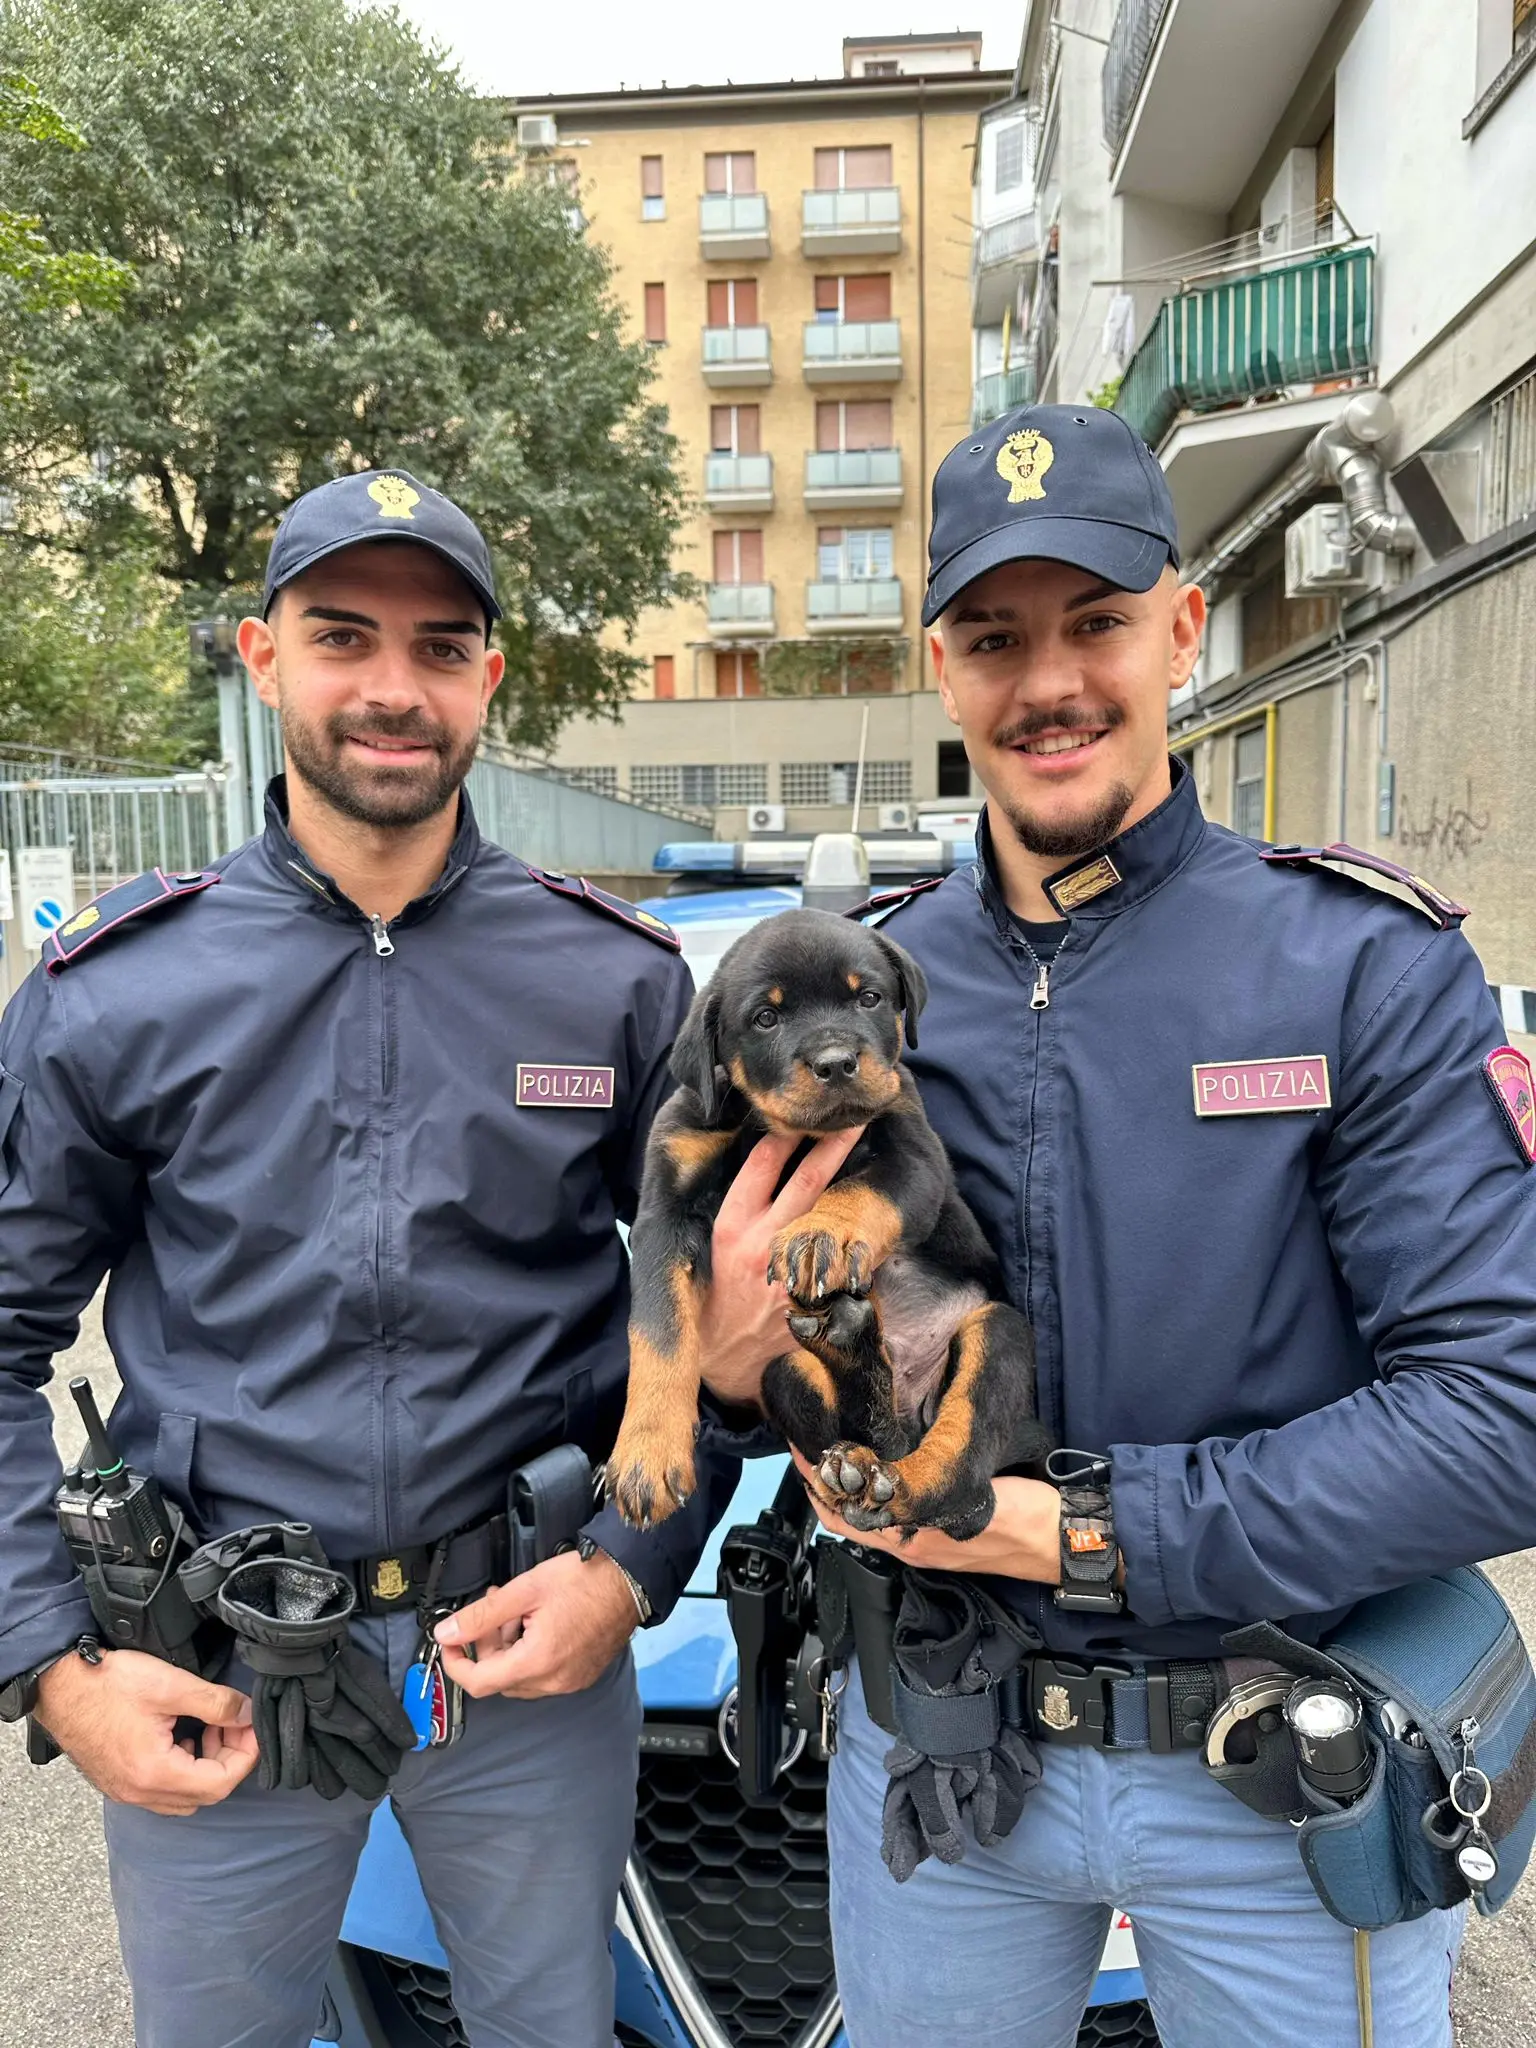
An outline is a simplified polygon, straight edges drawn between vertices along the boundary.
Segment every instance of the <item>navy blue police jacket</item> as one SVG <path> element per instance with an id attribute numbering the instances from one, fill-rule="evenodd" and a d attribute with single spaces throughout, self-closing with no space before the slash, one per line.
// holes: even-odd
<path id="1" fill-rule="evenodd" d="M 1030 1008 L 1038 971 L 1007 915 L 983 834 L 980 862 L 903 903 L 881 923 L 926 969 L 932 993 L 910 1061 L 926 1110 L 954 1160 L 960 1187 L 1001 1260 L 1009 1296 L 1035 1327 L 1042 1415 L 1064 1444 L 1109 1455 L 1129 1613 L 1111 1618 L 1058 1612 L 1045 1588 L 995 1581 L 1059 1651 L 1211 1656 L 1224 1628 L 1261 1618 L 1292 1622 L 1310 1638 L 1358 1599 L 1448 1567 L 1536 1543 L 1536 1173 L 1483 1068 L 1503 1034 L 1480 965 L 1451 915 L 1443 928 L 1379 888 L 1326 867 L 1284 867 L 1202 816 L 1192 780 L 1176 762 L 1172 797 L 1105 849 L 1118 882 L 1092 857 L 1052 878 L 1064 904 L 1086 887 L 1048 976 L 1048 1008 Z M 1300 1088 L 1302 1101 L 1263 1103 L 1264 1088 Z M 1306 1074 L 1332 1099 L 1312 1107 Z"/>
<path id="2" fill-rule="evenodd" d="M 57 972 L 35 970 L 6 1010 L 0 1038 L 0 1677 L 61 1651 L 91 1624 L 88 1605 L 57 1534 L 50 1501 L 60 1476 L 43 1384 L 106 1272 L 105 1330 L 125 1386 L 111 1423 L 128 1463 L 154 1473 L 206 1537 L 275 1516 L 310 1521 L 332 1559 L 352 1560 L 431 1540 L 501 1508 L 511 1468 L 566 1439 L 604 1456 L 616 1432 L 627 1374 L 627 1266 L 617 1222 L 634 1216 L 647 1129 L 669 1086 L 666 1059 L 692 990 L 676 948 L 481 840 L 466 796 L 444 874 L 388 928 L 393 954 L 380 954 L 363 914 L 310 864 L 286 828 L 278 783 L 262 835 L 215 865 L 218 882 L 94 936 Z M 703 1450 L 695 1498 L 659 1530 L 641 1536 L 603 1509 L 588 1527 L 666 1614 L 685 1584 L 740 1471 L 734 1456 Z"/>

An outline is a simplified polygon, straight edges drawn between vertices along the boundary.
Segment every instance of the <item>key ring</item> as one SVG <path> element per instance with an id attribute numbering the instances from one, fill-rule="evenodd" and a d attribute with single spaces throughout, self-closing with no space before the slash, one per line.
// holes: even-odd
<path id="1" fill-rule="evenodd" d="M 1452 1806 L 1463 1819 L 1474 1822 L 1480 1819 L 1489 1809 L 1492 1799 L 1492 1786 L 1487 1774 L 1474 1765 L 1461 1768 L 1451 1778 L 1448 1789 L 1448 1795 Z M 1481 1802 L 1474 1805 L 1465 1804 L 1463 1785 L 1477 1780 L 1481 1786 Z"/>

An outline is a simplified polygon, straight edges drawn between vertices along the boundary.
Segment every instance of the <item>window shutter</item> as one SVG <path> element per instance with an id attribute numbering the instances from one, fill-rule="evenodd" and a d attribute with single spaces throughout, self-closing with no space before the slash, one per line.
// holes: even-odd
<path id="1" fill-rule="evenodd" d="M 675 656 L 665 655 L 654 657 L 654 695 L 659 700 L 675 699 Z"/>
<path id="2" fill-rule="evenodd" d="M 733 324 L 737 326 L 752 326 L 758 323 L 758 288 L 756 279 L 743 279 L 734 281 L 734 309 Z"/>
<path id="3" fill-rule="evenodd" d="M 642 198 L 659 198 L 664 196 L 663 171 L 663 158 L 654 155 L 641 157 Z"/>
<path id="4" fill-rule="evenodd" d="M 704 160 L 705 178 L 705 190 L 707 194 L 724 194 L 727 189 L 727 158 L 724 154 L 714 153 L 707 153 Z"/>
<path id="5" fill-rule="evenodd" d="M 891 310 L 891 280 L 889 272 L 880 274 L 849 276 L 843 279 L 844 319 L 862 321 L 889 319 Z"/>
<path id="6" fill-rule="evenodd" d="M 736 452 L 742 455 L 755 455 L 760 453 L 760 408 L 756 403 L 744 404 L 734 408 L 735 414 Z"/>
<path id="7" fill-rule="evenodd" d="M 730 293 L 728 284 L 721 280 L 710 280 L 707 285 L 707 323 L 710 327 L 721 328 L 730 326 Z"/>
<path id="8" fill-rule="evenodd" d="M 841 446 L 842 420 L 842 404 L 837 401 L 818 401 L 816 405 L 816 447 L 818 452 L 838 452 Z"/>
<path id="9" fill-rule="evenodd" d="M 652 343 L 664 343 L 666 339 L 666 307 L 664 282 L 646 283 L 644 290 L 645 326 L 645 340 Z"/>
<path id="10" fill-rule="evenodd" d="M 764 563 L 763 534 L 761 529 L 744 529 L 738 533 L 740 568 L 740 581 L 747 584 L 764 582 Z"/>

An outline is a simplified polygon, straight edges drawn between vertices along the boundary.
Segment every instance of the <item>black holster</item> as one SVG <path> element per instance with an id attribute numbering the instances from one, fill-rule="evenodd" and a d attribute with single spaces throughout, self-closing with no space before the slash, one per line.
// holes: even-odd
<path id="1" fill-rule="evenodd" d="M 871 1720 L 889 1735 L 897 1734 L 892 1684 L 895 1626 L 903 1594 L 904 1567 L 889 1555 L 854 1544 L 821 1537 L 816 1543 L 814 1557 L 817 1628 L 830 1666 L 841 1669 L 857 1653 L 866 1709 Z"/>

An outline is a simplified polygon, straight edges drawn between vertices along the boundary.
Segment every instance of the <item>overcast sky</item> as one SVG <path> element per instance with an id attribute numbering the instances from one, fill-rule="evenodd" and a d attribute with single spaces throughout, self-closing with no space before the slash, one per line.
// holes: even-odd
<path id="1" fill-rule="evenodd" d="M 958 20 L 944 12 L 945 3 L 911 6 L 907 0 L 845 0 L 831 8 L 822 0 L 714 0 L 707 7 L 696 0 L 655 0 L 648 6 L 629 0 L 396 0 L 402 14 L 451 51 L 472 83 L 481 89 L 510 94 L 566 93 L 638 86 L 841 76 L 841 38 L 845 35 L 924 33 L 958 28 L 982 30 L 986 68 L 1011 69 L 1017 56 L 1023 9 L 1021 0 L 972 0 Z"/>

